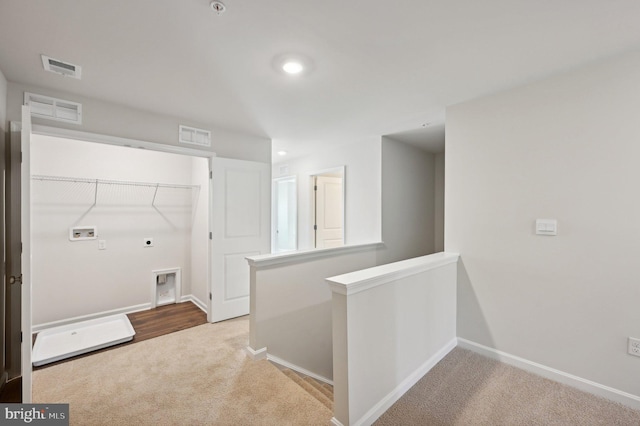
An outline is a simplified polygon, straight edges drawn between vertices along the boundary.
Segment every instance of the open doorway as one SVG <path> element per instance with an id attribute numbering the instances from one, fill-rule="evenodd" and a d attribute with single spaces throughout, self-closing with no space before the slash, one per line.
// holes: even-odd
<path id="1" fill-rule="evenodd" d="M 203 158 L 33 134 L 31 142 L 32 286 L 32 318 L 34 331 L 110 314 L 135 312 L 168 302 L 175 303 L 190 301 L 207 312 L 209 241 L 208 158 Z M 178 273 L 154 275 L 158 270 L 172 270 Z"/>
<path id="2" fill-rule="evenodd" d="M 273 224 L 272 235 L 272 253 L 278 253 L 297 250 L 297 181 L 296 176 L 287 176 L 274 179 L 272 191 L 273 196 L 272 205 Z"/>
<path id="3" fill-rule="evenodd" d="M 199 193 L 202 198 L 197 204 L 209 210 L 205 215 L 206 232 L 201 235 L 209 253 L 203 256 L 208 265 L 206 272 L 206 318 L 209 323 L 248 314 L 249 310 L 249 286 L 248 273 L 237 273 L 237 265 L 247 266 L 243 258 L 249 255 L 269 253 L 269 244 L 269 164 L 216 157 L 214 152 L 178 146 L 168 145 L 44 126 L 31 126 L 29 106 L 22 106 L 22 123 L 12 123 L 11 142 L 16 138 L 22 148 L 22 163 L 18 171 L 20 175 L 17 205 L 21 208 L 21 225 L 16 228 L 21 235 L 22 253 L 20 257 L 22 274 L 21 321 L 22 330 L 33 331 L 32 310 L 32 244 L 31 219 L 33 206 L 31 202 L 32 189 L 31 144 L 33 135 L 49 136 L 106 146 L 135 148 L 118 157 L 116 168 L 126 168 L 125 164 L 130 153 L 149 151 L 178 154 L 189 157 L 203 158 L 206 172 L 201 175 L 204 182 Z M 31 402 L 32 354 L 31 339 L 25 339 L 22 345 L 22 403 Z M 99 155 L 88 158 L 77 157 L 78 151 L 64 151 L 67 160 L 74 161 L 90 170 L 92 165 L 97 170 L 104 159 Z M 100 235 L 99 227 L 84 223 L 80 230 L 80 237 Z M 160 163 L 147 160 L 147 166 L 161 171 Z M 145 234 L 142 240 L 135 239 L 148 248 L 149 235 Z M 97 241 L 98 249 L 108 254 L 110 243 L 105 241 L 106 249 L 101 249 L 101 242 Z M 246 243 L 240 253 L 235 243 L 239 240 Z M 67 229 L 64 239 L 76 233 Z M 172 269 L 158 267 L 163 274 Z M 172 216 L 164 209 L 163 214 L 167 217 Z M 220 292 L 226 294 L 225 298 L 220 298 Z M 150 280 L 144 286 L 149 289 Z M 137 202 L 137 197 L 128 197 Z M 162 281 L 172 283 L 172 279 Z M 94 189 L 94 202 L 97 193 Z M 77 297 L 69 293 L 70 298 Z M 226 306 L 230 309 L 219 309 Z"/>
<path id="4" fill-rule="evenodd" d="M 332 169 L 323 171 L 311 175 L 311 183 L 313 188 L 312 205 L 313 222 L 312 237 L 315 249 L 322 248 L 329 248 L 343 246 L 345 242 L 345 167 L 339 167 Z"/>

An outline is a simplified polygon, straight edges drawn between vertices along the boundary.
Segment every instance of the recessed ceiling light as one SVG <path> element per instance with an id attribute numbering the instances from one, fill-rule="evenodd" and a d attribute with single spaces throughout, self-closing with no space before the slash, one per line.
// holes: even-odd
<path id="1" fill-rule="evenodd" d="M 282 151 L 278 151 L 277 154 L 281 156 L 283 156 L 287 155 L 287 151 L 286 151 L 280 150 Z"/>
<path id="2" fill-rule="evenodd" d="M 286 62 L 282 65 L 282 69 L 287 73 L 290 74 L 298 74 L 304 70 L 304 66 L 299 62 L 291 60 Z"/>
<path id="3" fill-rule="evenodd" d="M 277 55 L 271 64 L 276 71 L 292 76 L 296 76 L 307 75 L 313 71 L 313 62 L 307 56 L 293 53 Z"/>

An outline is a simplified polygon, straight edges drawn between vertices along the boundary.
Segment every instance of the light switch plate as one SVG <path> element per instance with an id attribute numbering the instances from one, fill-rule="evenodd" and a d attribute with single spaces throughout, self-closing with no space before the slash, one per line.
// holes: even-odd
<path id="1" fill-rule="evenodd" d="M 537 235 L 542 235 L 553 236 L 557 235 L 557 219 L 536 219 L 535 230 Z"/>

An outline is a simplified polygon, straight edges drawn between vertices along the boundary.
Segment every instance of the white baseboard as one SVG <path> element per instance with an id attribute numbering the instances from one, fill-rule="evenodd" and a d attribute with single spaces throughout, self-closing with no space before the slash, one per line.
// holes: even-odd
<path id="1" fill-rule="evenodd" d="M 185 295 L 181 296 L 181 303 L 189 301 L 193 303 L 198 307 L 204 312 L 207 313 L 207 305 L 198 298 L 195 296 L 191 294 L 192 295 Z"/>
<path id="2" fill-rule="evenodd" d="M 319 375 L 289 362 L 277 357 L 267 353 L 266 358 L 270 361 L 284 367 L 288 368 L 297 372 L 304 375 L 333 386 L 333 381 L 325 377 Z"/>
<path id="3" fill-rule="evenodd" d="M 267 357 L 267 349 L 266 347 L 260 348 L 262 349 L 255 350 L 249 346 L 248 345 L 245 349 L 245 350 L 251 359 L 255 360 L 259 360 L 266 359 Z"/>
<path id="4" fill-rule="evenodd" d="M 394 389 L 375 405 L 362 417 L 354 423 L 354 426 L 367 425 L 371 425 L 427 373 L 452 350 L 457 346 L 457 339 L 454 338 L 440 349 L 406 378 Z M 341 424 L 337 419 L 335 425 Z"/>
<path id="5" fill-rule="evenodd" d="M 36 333 L 49 328 L 65 325 L 87 320 L 95 319 L 118 314 L 127 314 L 140 311 L 149 310 L 151 306 L 150 302 L 142 304 L 101 312 L 97 313 L 74 317 L 56 321 L 35 325 L 32 326 L 32 333 Z"/>
<path id="6" fill-rule="evenodd" d="M 330 422 L 330 423 L 335 426 L 344 426 L 341 422 L 334 417 L 333 416 Z"/>
<path id="7" fill-rule="evenodd" d="M 524 370 L 543 377 L 575 388 L 613 401 L 621 403 L 634 409 L 640 409 L 640 396 L 635 395 L 588 380 L 574 375 L 503 352 L 462 338 L 458 338 L 458 346 L 487 357 Z"/>

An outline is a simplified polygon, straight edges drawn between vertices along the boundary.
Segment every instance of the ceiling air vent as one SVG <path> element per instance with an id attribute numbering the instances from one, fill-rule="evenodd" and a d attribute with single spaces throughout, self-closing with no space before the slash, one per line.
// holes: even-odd
<path id="1" fill-rule="evenodd" d="M 182 125 L 179 125 L 179 142 L 181 143 L 202 146 L 211 147 L 211 132 L 207 130 L 199 129 Z"/>
<path id="2" fill-rule="evenodd" d="M 45 70 L 66 76 L 67 77 L 72 77 L 77 79 L 81 79 L 81 67 L 73 64 L 56 59 L 43 55 L 41 55 L 43 64 Z"/>
<path id="3" fill-rule="evenodd" d="M 82 123 L 82 105 L 78 103 L 31 93 L 25 92 L 24 97 L 24 104 L 30 106 L 32 116 L 42 118 L 81 125 Z"/>

